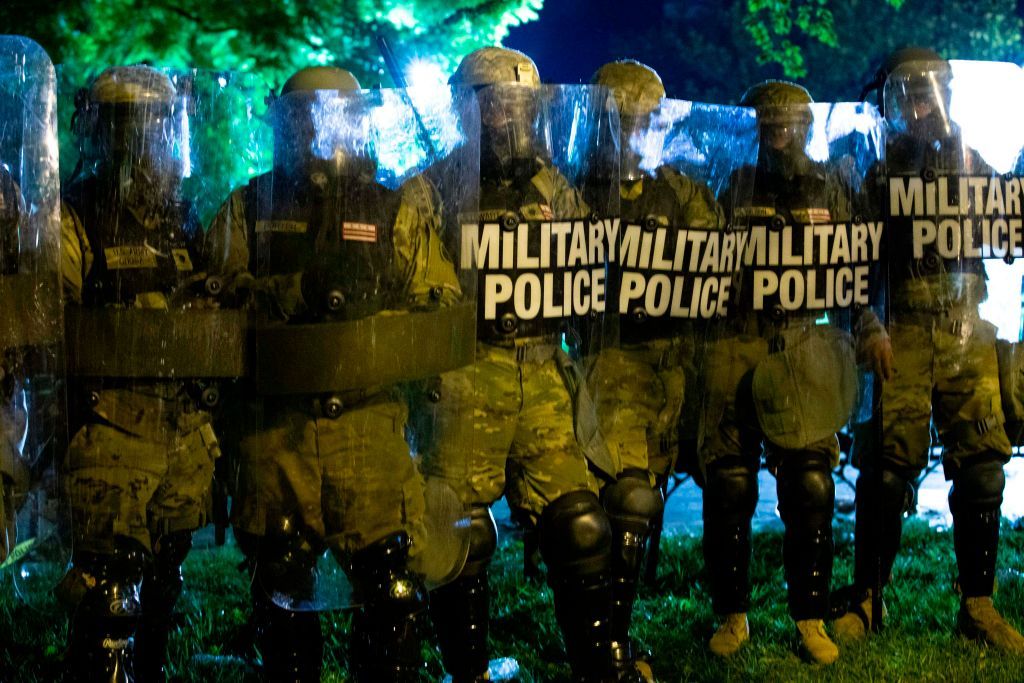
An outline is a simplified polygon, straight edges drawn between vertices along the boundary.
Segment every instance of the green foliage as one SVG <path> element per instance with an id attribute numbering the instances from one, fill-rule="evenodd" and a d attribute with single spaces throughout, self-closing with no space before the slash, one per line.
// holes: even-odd
<path id="1" fill-rule="evenodd" d="M 736 102 L 747 87 L 767 78 L 799 79 L 818 101 L 854 100 L 889 51 L 908 45 L 931 46 L 948 58 L 1024 61 L 1021 39 L 1024 28 L 1015 0 L 980 0 L 970 3 L 948 0 L 735 0 L 723 3 L 693 3 L 688 0 L 665 0 L 663 22 L 639 35 L 618 37 L 615 47 L 622 56 L 640 59 L 660 71 L 671 97 L 710 102 Z"/>
<path id="2" fill-rule="evenodd" d="M 6 32 L 28 35 L 41 43 L 55 61 L 82 67 L 147 61 L 164 66 L 255 71 L 272 84 L 279 84 L 299 67 L 317 64 L 338 64 L 354 72 L 366 86 L 387 80 L 375 42 L 378 32 L 390 37 L 400 55 L 413 51 L 434 56 L 448 69 L 459 57 L 477 47 L 498 43 L 514 25 L 535 19 L 544 0 L 307 0 L 211 3 L 205 0 L 59 0 L 40 4 L 30 0 L 6 0 L 0 8 L 0 21 Z"/>

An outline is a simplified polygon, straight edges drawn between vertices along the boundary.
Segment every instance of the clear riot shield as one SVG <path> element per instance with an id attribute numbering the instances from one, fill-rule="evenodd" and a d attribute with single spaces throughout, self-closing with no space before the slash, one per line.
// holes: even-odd
<path id="1" fill-rule="evenodd" d="M 891 74 L 884 87 L 884 109 L 888 126 L 885 167 L 887 179 L 881 199 L 888 216 L 889 249 L 890 331 L 896 362 L 896 379 L 886 384 L 883 396 L 883 457 L 919 470 L 936 451 L 930 439 L 929 420 L 947 465 L 962 466 L 965 453 L 989 452 L 1009 456 L 1008 440 L 1020 444 L 1022 423 L 1021 342 L 1022 253 L 1020 179 L 1024 129 L 1015 113 L 1024 98 L 1024 70 L 1010 63 L 959 61 L 905 62 Z M 897 438 L 895 422 L 903 423 L 904 438 Z M 919 406 L 912 411 L 900 405 Z"/>
<path id="2" fill-rule="evenodd" d="M 300 611 L 338 609 L 375 599 L 379 571 L 410 572 L 426 588 L 458 576 L 468 552 L 468 512 L 451 485 L 422 477 L 419 456 L 435 434 L 438 376 L 473 362 L 476 330 L 475 270 L 456 268 L 442 237 L 457 234 L 458 216 L 475 214 L 478 183 L 478 110 L 473 92 L 442 87 L 429 91 L 298 91 L 274 100 L 269 114 L 274 128 L 274 168 L 235 192 L 227 206 L 233 217 L 232 239 L 245 241 L 249 262 L 226 263 L 226 271 L 243 271 L 254 307 L 252 422 L 241 444 L 241 486 L 233 512 L 235 528 L 257 546 L 245 551 L 256 560 L 255 580 L 278 607 Z M 466 444 L 449 454 L 448 468 L 464 481 Z M 444 396 L 447 419 L 472 408 Z"/>
<path id="3" fill-rule="evenodd" d="M 141 576 L 140 556 L 186 546 L 192 532 L 207 523 L 214 469 L 222 451 L 213 423 L 224 387 L 244 374 L 245 313 L 222 306 L 222 282 L 208 276 L 201 211 L 210 211 L 210 194 L 229 182 L 229 156 L 246 147 L 246 134 L 237 134 L 232 150 L 222 145 L 227 130 L 238 131 L 252 111 L 232 74 L 195 71 L 177 72 L 134 66 L 104 69 L 83 88 L 65 93 L 64 101 L 75 108 L 73 127 L 79 154 L 67 159 L 62 196 L 62 239 L 71 436 L 63 467 L 65 496 L 73 516 L 74 567 L 62 583 L 60 597 L 74 603 L 95 586 L 81 577 L 90 576 L 126 582 L 123 609 L 130 613 Z"/>
<path id="4" fill-rule="evenodd" d="M 726 204 L 750 200 L 750 179 L 742 178 L 726 191 L 737 170 L 756 161 L 757 139 L 754 115 L 750 109 L 663 99 L 656 108 L 640 116 L 637 112 L 621 117 L 620 219 L 609 276 L 608 299 L 618 319 L 620 347 L 603 352 L 593 382 L 610 451 L 619 471 L 626 467 L 645 467 L 664 480 L 671 472 L 678 454 L 682 470 L 697 473 L 696 447 L 700 409 L 708 397 L 699 378 L 709 345 L 708 338 L 731 313 L 747 234 L 727 222 Z M 636 458 L 646 448 L 647 464 Z"/>
<path id="5" fill-rule="evenodd" d="M 463 220 L 459 253 L 460 268 L 478 272 L 477 339 L 498 355 L 505 349 L 516 349 L 516 359 L 556 363 L 563 384 L 533 399 L 524 396 L 524 411 L 533 411 L 536 400 L 548 401 L 566 391 L 574 401 L 576 437 L 597 468 L 610 470 L 598 424 L 594 403 L 583 380 L 587 364 L 599 348 L 615 341 L 607 322 L 607 264 L 615 232 L 618 200 L 617 117 L 608 90 L 593 86 L 536 86 L 502 83 L 481 88 L 478 93 L 481 115 L 480 210 L 476 221 Z"/>
<path id="6" fill-rule="evenodd" d="M 15 582 L 22 597 L 33 598 L 51 591 L 71 554 L 61 535 L 67 519 L 59 505 L 57 465 L 67 434 L 63 381 L 62 311 L 59 268 L 60 258 L 59 181 L 56 150 L 56 97 L 54 69 L 47 54 L 33 41 L 19 36 L 0 36 L 0 354 L 0 568 L 16 566 Z"/>
<path id="7" fill-rule="evenodd" d="M 743 201 L 730 189 L 732 225 L 743 232 L 743 258 L 735 302 L 707 361 L 710 374 L 719 374 L 729 381 L 709 382 L 712 399 L 721 386 L 728 386 L 731 399 L 713 400 L 703 448 L 705 462 L 727 455 L 757 456 L 762 442 L 771 468 L 779 466 L 785 452 L 811 453 L 836 466 L 839 455 L 836 433 L 847 430 L 856 413 L 859 421 L 868 419 L 856 410 L 867 390 L 868 359 L 856 353 L 872 347 L 884 333 L 880 260 L 883 246 L 883 221 L 871 214 L 865 178 L 880 165 L 882 126 L 876 108 L 862 103 L 821 103 L 762 107 L 758 113 L 759 142 L 756 166 L 739 169 L 733 176 L 737 181 L 753 179 L 750 201 Z M 872 403 L 868 399 L 863 408 L 870 413 Z"/>

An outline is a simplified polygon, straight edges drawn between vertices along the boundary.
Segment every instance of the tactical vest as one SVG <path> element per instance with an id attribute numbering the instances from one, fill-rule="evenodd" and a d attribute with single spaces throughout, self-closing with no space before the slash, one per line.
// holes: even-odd
<path id="1" fill-rule="evenodd" d="M 767 226 L 769 230 L 778 230 L 786 226 L 839 223 L 851 220 L 848 208 L 835 206 L 835 199 L 829 196 L 829 179 L 827 169 L 821 164 L 811 162 L 804 172 L 788 178 L 778 173 L 756 170 L 752 197 L 749 205 L 736 210 L 737 223 L 749 226 Z M 792 316 L 799 317 L 820 317 L 826 311 L 784 311 L 777 297 L 767 297 L 765 301 L 764 310 L 757 312 L 761 321 L 775 324 L 783 323 Z M 750 305 L 753 284 L 751 270 L 745 267 L 748 276 L 743 279 L 743 287 L 747 293 L 740 297 L 741 308 Z M 850 311 L 828 311 L 832 323 L 849 329 Z M 794 240 L 794 254 L 802 254 L 802 240 Z M 749 168 L 740 172 L 750 172 Z"/>
<path id="2" fill-rule="evenodd" d="M 350 312 L 358 309 L 360 318 L 395 305 L 398 285 L 394 278 L 395 269 L 393 239 L 394 226 L 401 202 L 401 195 L 374 182 L 341 182 L 332 189 L 320 190 L 307 184 L 297 185 L 282 174 L 270 172 L 250 181 L 245 192 L 247 231 L 250 238 L 251 270 L 258 277 L 297 273 L 318 266 L 331 270 L 342 281 L 329 283 L 344 289 Z"/>
<path id="3" fill-rule="evenodd" d="M 196 252 L 191 248 L 194 240 L 201 232 L 196 215 L 188 202 L 176 199 L 150 205 L 126 206 L 118 197 L 114 189 L 105 187 L 96 177 L 90 177 L 71 186 L 64 197 L 81 221 L 94 257 L 93 265 L 85 277 L 82 295 L 84 306 L 97 307 L 112 304 L 132 307 L 138 294 L 157 292 L 169 294 L 200 267 Z"/>
<path id="4" fill-rule="evenodd" d="M 887 175 L 921 177 L 927 182 L 941 176 L 956 178 L 966 175 L 996 175 L 973 150 L 968 150 L 968 161 L 975 169 L 965 168 L 963 143 L 958 134 L 930 142 L 905 134 L 889 140 L 886 149 Z M 980 258 L 943 259 L 934 244 L 924 245 L 922 258 L 914 258 L 912 232 L 909 218 L 890 219 L 891 250 L 890 284 L 898 289 L 909 280 L 947 274 L 969 274 L 986 278 L 984 263 Z M 949 202 L 959 202 L 959 184 L 954 182 L 950 184 Z M 889 209 L 889 188 L 887 184 L 882 191 L 884 209 Z M 975 222 L 976 244 L 981 244 L 981 227 Z M 933 220 L 937 221 L 942 217 L 934 215 Z"/>
<path id="5" fill-rule="evenodd" d="M 686 207 L 680 203 L 674 190 L 665 178 L 663 169 L 658 169 L 655 177 L 644 175 L 642 192 L 636 197 L 621 196 L 620 201 L 621 225 L 619 231 L 620 246 L 625 226 L 638 224 L 645 231 L 652 232 L 667 226 L 665 245 L 665 253 L 671 254 L 675 251 L 679 228 L 686 228 Z M 655 339 L 672 337 L 687 329 L 691 329 L 693 321 L 669 316 L 650 318 L 642 305 L 631 311 L 620 313 L 620 338 L 623 343 L 641 343 Z M 621 266 L 613 263 L 608 276 L 609 298 L 617 307 L 622 275 Z"/>
<path id="6" fill-rule="evenodd" d="M 528 247 L 531 253 L 538 253 L 541 236 L 540 223 L 584 218 L 577 216 L 556 216 L 553 192 L 550 196 L 540 191 L 527 174 L 521 174 L 517 180 L 510 182 L 486 178 L 481 178 L 479 219 L 481 224 L 498 223 L 504 230 L 517 231 L 521 222 L 529 224 Z M 485 298 L 481 293 L 478 298 L 477 333 L 478 339 L 493 343 L 507 343 L 518 337 L 552 337 L 572 326 L 571 317 L 522 320 L 516 316 L 514 302 L 508 301 L 497 305 L 494 320 L 485 319 Z M 496 272 L 487 268 L 487 264 L 477 264 L 478 276 L 478 293 L 486 292 L 485 279 L 488 273 Z M 499 270 L 516 281 L 522 271 L 515 268 Z M 554 296 L 557 301 L 562 295 L 560 278 L 555 278 Z M 539 161 L 535 167 L 537 173 L 544 169 Z"/>

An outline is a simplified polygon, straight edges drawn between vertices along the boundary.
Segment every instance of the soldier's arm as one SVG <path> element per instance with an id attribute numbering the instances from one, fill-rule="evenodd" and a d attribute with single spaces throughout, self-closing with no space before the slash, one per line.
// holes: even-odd
<path id="1" fill-rule="evenodd" d="M 409 306 L 415 308 L 438 304 L 449 305 L 461 298 L 461 288 L 453 262 L 444 248 L 439 233 L 442 223 L 440 212 L 441 202 L 433 185 L 420 175 L 406 182 L 400 190 L 402 197 L 393 232 L 395 261 L 395 269 Z"/>
<path id="2" fill-rule="evenodd" d="M 204 255 L 210 275 L 221 277 L 224 294 L 230 300 L 248 300 L 254 295 L 263 295 L 281 316 L 288 317 L 304 312 L 307 308 L 301 293 L 301 273 L 285 274 L 261 278 L 254 277 L 251 270 L 252 261 L 246 215 L 245 189 L 241 188 L 232 193 L 216 214 L 206 234 Z"/>
<path id="3" fill-rule="evenodd" d="M 570 184 L 566 178 L 554 167 L 545 165 L 530 181 L 544 198 L 548 200 L 554 215 L 558 218 L 584 218 L 590 215 L 590 208 L 580 192 Z"/>
<path id="4" fill-rule="evenodd" d="M 82 300 L 82 293 L 85 279 L 91 269 L 93 262 L 93 254 L 83 226 L 79 218 L 72 208 L 67 203 L 61 202 L 61 272 L 64 294 L 68 301 L 80 304 Z"/>

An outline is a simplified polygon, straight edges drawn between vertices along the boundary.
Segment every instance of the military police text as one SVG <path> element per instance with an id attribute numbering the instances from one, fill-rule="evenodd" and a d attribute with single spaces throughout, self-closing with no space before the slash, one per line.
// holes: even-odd
<path id="1" fill-rule="evenodd" d="M 943 258 L 1002 258 L 1009 254 L 1018 257 L 1024 255 L 1024 225 L 1021 217 L 1022 189 L 1019 177 L 958 176 L 954 177 L 938 177 L 928 182 L 920 177 L 893 177 L 889 178 L 890 200 L 890 216 L 912 217 L 913 258 L 922 258 L 926 249 L 934 249 Z"/>
<path id="2" fill-rule="evenodd" d="M 753 270 L 754 310 L 764 310 L 777 302 L 784 310 L 821 310 L 869 304 L 870 291 L 869 286 L 870 262 L 879 260 L 883 222 L 859 222 L 861 223 L 787 226 L 777 229 L 766 226 L 751 226 L 743 264 Z"/>

